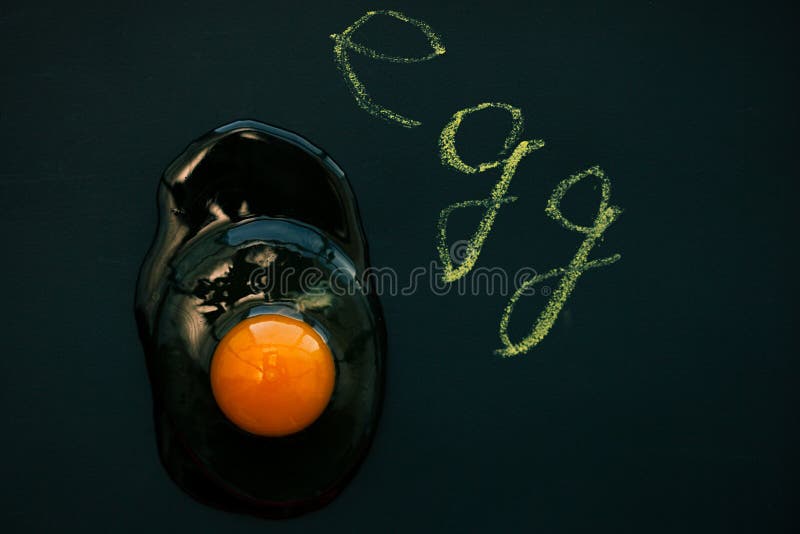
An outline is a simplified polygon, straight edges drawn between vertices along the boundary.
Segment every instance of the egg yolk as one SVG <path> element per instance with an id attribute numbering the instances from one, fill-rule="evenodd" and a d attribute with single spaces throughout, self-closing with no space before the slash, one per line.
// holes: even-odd
<path id="1" fill-rule="evenodd" d="M 217 403 L 227 418 L 242 429 L 257 435 L 272 437 L 284 436 L 300 431 L 315 421 L 325 409 L 333 392 L 335 377 L 335 365 L 331 351 L 319 333 L 303 321 L 279 315 L 271 314 L 251 317 L 234 326 L 217 345 L 211 364 L 210 377 L 213 394 Z"/>

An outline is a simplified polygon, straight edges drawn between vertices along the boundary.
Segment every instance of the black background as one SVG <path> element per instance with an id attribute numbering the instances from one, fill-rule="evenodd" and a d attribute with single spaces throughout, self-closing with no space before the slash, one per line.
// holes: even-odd
<path id="1" fill-rule="evenodd" d="M 263 2 L 75 3 L 4 2 L 0 12 L 0 205 L 3 251 L 2 468 L 2 523 L 14 532 L 80 528 L 86 531 L 399 531 L 444 529 L 549 532 L 783 532 L 796 527 L 797 365 L 796 319 L 797 108 L 796 11 L 770 2 L 437 2 Z M 385 408 L 375 443 L 359 474 L 336 501 L 316 513 L 286 522 L 269 522 L 205 508 L 176 489 L 159 465 L 153 434 L 150 394 L 132 312 L 136 271 L 155 231 L 157 179 L 164 168 L 194 137 L 237 118 L 253 118 L 299 132 L 324 148 L 345 169 L 358 196 L 375 266 L 391 266 L 402 275 L 435 259 L 435 218 L 448 203 L 486 197 L 499 174 L 462 175 L 439 164 L 438 133 L 455 111 L 486 101 L 509 102 L 524 110 L 527 136 L 548 144 L 522 162 L 509 190 L 520 199 L 502 209 L 478 265 L 545 270 L 567 264 L 582 239 L 545 216 L 543 207 L 557 181 L 597 163 L 613 179 L 612 201 L 625 210 L 591 256 L 623 255 L 619 263 L 585 273 L 548 338 L 529 354 L 506 360 L 493 355 L 504 296 L 435 295 L 425 286 L 412 296 L 384 297 L 390 352 Z M 334 64 L 329 34 L 342 31 L 367 9 L 395 8 L 429 23 L 442 37 L 448 53 L 430 62 L 400 66 L 353 55 L 353 66 L 377 102 L 424 123 L 413 130 L 382 122 L 358 109 Z M 489 112 L 466 120 L 457 145 L 468 162 L 494 159 L 509 124 L 506 114 Z M 409 27 L 385 19 L 363 29 L 359 41 L 398 55 L 426 54 L 425 38 Z M 586 186 L 564 201 L 564 213 L 577 222 L 591 219 L 598 193 Z M 524 336 L 545 299 L 537 295 L 520 305 L 512 323 L 512 337 Z M 465 211 L 453 220 L 452 239 L 469 235 L 479 214 Z"/>

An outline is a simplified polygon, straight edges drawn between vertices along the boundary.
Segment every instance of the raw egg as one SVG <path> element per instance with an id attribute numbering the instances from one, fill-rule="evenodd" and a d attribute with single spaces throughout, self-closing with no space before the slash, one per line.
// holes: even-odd
<path id="1" fill-rule="evenodd" d="M 335 497 L 355 472 L 371 444 L 381 406 L 386 345 L 384 321 L 379 301 L 361 278 L 368 266 L 367 245 L 354 196 L 342 170 L 327 154 L 299 135 L 254 121 L 239 121 L 212 131 L 191 144 L 166 170 L 158 188 L 159 222 L 155 239 L 143 262 L 136 290 L 136 315 L 152 388 L 157 444 L 164 468 L 178 485 L 198 500 L 225 509 L 272 517 L 289 517 L 320 507 Z"/>

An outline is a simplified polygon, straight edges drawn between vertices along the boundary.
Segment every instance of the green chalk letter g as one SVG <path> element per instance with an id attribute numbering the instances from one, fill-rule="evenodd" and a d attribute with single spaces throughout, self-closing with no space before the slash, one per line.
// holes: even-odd
<path id="1" fill-rule="evenodd" d="M 578 232 L 586 236 L 575 255 L 567 267 L 560 267 L 533 277 L 521 285 L 509 300 L 501 319 L 499 333 L 503 348 L 494 351 L 505 358 L 527 352 L 538 344 L 547 335 L 582 274 L 588 270 L 614 263 L 622 257 L 618 253 L 602 259 L 588 260 L 588 255 L 606 230 L 618 217 L 622 210 L 618 207 L 609 204 L 611 187 L 610 180 L 600 168 L 595 166 L 569 177 L 558 184 L 547 203 L 545 210 L 548 215 L 569 230 Z M 525 338 L 515 344 L 511 341 L 508 334 L 508 325 L 516 303 L 532 286 L 547 279 L 561 276 L 559 287 L 554 291 L 530 332 Z M 571 187 L 587 177 L 596 177 L 601 183 L 601 197 L 593 226 L 581 226 L 570 221 L 561 213 L 560 202 Z"/>

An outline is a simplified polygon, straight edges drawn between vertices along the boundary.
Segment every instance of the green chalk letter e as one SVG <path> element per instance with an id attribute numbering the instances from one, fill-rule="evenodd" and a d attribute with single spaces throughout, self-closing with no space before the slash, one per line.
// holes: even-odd
<path id="1" fill-rule="evenodd" d="M 421 122 L 404 116 L 378 104 L 372 100 L 363 84 L 356 75 L 350 63 L 348 51 L 353 51 L 371 58 L 396 63 L 416 63 L 430 60 L 445 53 L 445 49 L 438 35 L 426 23 L 409 17 L 400 12 L 388 10 L 369 11 L 340 34 L 334 34 L 330 36 L 334 41 L 334 54 L 336 63 L 359 107 L 368 113 L 389 122 L 396 122 L 405 127 L 412 127 L 419 126 Z M 385 15 L 409 24 L 419 29 L 427 38 L 432 50 L 429 54 L 419 57 L 402 57 L 387 55 L 352 41 L 352 34 L 365 23 L 376 15 Z"/>

